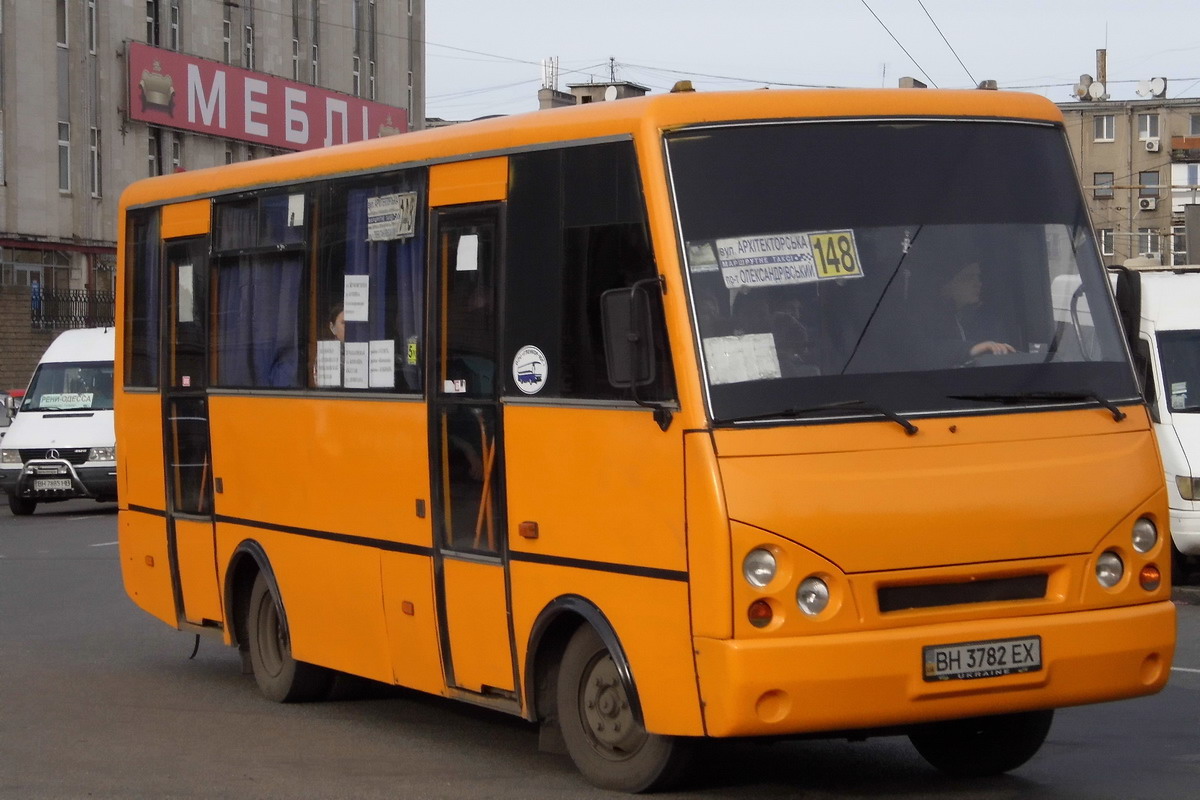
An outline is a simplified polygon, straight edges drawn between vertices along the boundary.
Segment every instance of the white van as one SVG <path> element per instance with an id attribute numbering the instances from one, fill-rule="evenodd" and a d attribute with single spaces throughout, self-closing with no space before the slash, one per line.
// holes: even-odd
<path id="1" fill-rule="evenodd" d="M 30 515 L 39 503 L 87 497 L 102 501 L 114 501 L 117 494 L 113 400 L 115 336 L 112 328 L 69 330 L 58 336 L 39 361 L 17 413 L 0 444 L 0 490 L 7 494 L 13 515 Z"/>
<path id="2" fill-rule="evenodd" d="M 1169 501 L 1175 578 L 1182 579 L 1200 563 L 1200 265 L 1165 267 L 1127 264 L 1125 273 L 1140 295 L 1140 315 L 1137 324 L 1137 351 L 1134 355 L 1162 458 Z M 1064 276 L 1055 279 L 1052 294 L 1056 321 L 1074 334 L 1066 338 L 1082 343 L 1086 354 L 1092 326 L 1086 300 L 1078 291 L 1078 277 Z M 1115 290 L 1118 277 L 1116 272 L 1110 274 Z"/>

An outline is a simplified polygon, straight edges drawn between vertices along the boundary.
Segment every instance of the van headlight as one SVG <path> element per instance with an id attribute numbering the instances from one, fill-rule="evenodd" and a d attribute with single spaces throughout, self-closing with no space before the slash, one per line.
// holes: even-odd
<path id="1" fill-rule="evenodd" d="M 115 446 L 109 446 L 107 447 L 97 447 L 89 449 L 88 457 L 88 461 L 115 461 Z"/>
<path id="2" fill-rule="evenodd" d="M 1180 494 L 1184 500 L 1193 501 L 1200 498 L 1200 480 L 1191 476 L 1177 475 L 1175 478 L 1176 485 Z"/>
<path id="3" fill-rule="evenodd" d="M 19 451 L 13 448 L 6 449 L 0 449 L 0 464 L 10 464 L 19 465 L 22 463 Z"/>

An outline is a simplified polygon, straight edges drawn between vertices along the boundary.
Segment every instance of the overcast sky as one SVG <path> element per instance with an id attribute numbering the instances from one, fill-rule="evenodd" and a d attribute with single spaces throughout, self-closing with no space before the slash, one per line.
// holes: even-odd
<path id="1" fill-rule="evenodd" d="M 783 86 L 894 87 L 901 76 L 912 76 L 940 88 L 971 88 L 984 79 L 996 79 L 1002 88 L 1034 91 L 1061 103 L 1072 99 L 1072 88 L 1083 73 L 1096 77 L 1096 49 L 1107 48 L 1108 93 L 1115 99 L 1134 99 L 1139 80 L 1167 77 L 1167 97 L 1200 97 L 1200 0 L 826 0 L 518 0 L 427 0 L 427 116 L 458 120 L 536 110 L 542 59 L 558 57 L 560 90 L 570 83 L 608 80 L 612 57 L 617 78 L 665 92 L 678 79 L 689 79 L 701 91 Z"/>

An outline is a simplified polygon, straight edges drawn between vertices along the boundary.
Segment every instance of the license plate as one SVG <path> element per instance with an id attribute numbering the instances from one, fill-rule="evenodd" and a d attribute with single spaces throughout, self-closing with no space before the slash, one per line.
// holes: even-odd
<path id="1" fill-rule="evenodd" d="M 929 646 L 923 647 L 923 672 L 925 681 L 969 680 L 1038 671 L 1042 668 L 1041 641 L 1039 636 Z"/>
<path id="2" fill-rule="evenodd" d="M 34 491 L 59 490 L 69 490 L 73 487 L 70 479 L 38 479 L 33 482 Z"/>

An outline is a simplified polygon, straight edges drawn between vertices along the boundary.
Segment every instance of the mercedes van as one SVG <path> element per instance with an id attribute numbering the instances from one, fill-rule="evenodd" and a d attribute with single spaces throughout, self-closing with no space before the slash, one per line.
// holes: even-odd
<path id="1" fill-rule="evenodd" d="M 113 387 L 115 338 L 113 328 L 68 330 L 56 338 L 39 361 L 18 411 L 0 445 L 0 488 L 6 495 L 13 515 L 31 515 L 38 504 L 84 497 L 104 501 L 115 501 L 117 493 L 113 412 Z"/>

